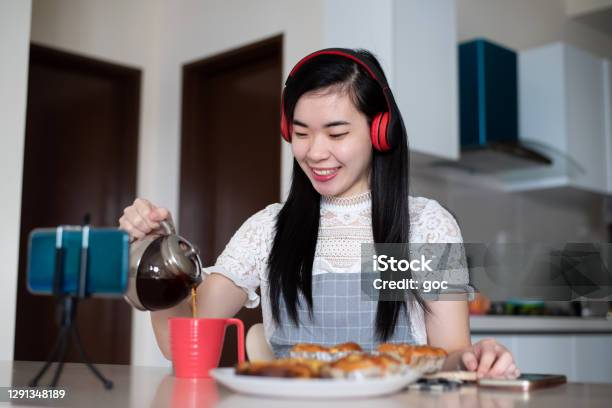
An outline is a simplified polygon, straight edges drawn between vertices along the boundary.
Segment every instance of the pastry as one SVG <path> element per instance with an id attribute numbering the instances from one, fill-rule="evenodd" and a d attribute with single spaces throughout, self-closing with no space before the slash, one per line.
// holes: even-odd
<path id="1" fill-rule="evenodd" d="M 404 374 L 409 370 L 418 370 L 424 374 L 435 372 L 441 369 L 447 354 L 443 349 L 426 345 L 418 346 L 407 344 L 384 343 L 379 345 L 375 353 L 365 353 L 359 345 L 353 342 L 349 342 L 329 347 L 313 344 L 297 344 L 290 350 L 291 358 L 287 358 L 270 361 L 257 361 L 240 363 L 236 368 L 236 374 L 242 375 L 290 378 L 318 378 L 359 379 L 378 378 L 390 375 L 399 375 Z"/>
<path id="2" fill-rule="evenodd" d="M 350 354 L 363 352 L 361 348 L 357 343 L 352 342 L 348 342 L 329 347 L 327 347 L 316 344 L 311 344 L 303 343 L 297 344 L 291 349 L 290 354 L 291 358 L 314 359 L 325 361 L 335 361 Z"/>
<path id="3" fill-rule="evenodd" d="M 347 342 L 330 347 L 329 350 L 332 353 L 344 353 L 361 352 L 363 351 L 361 347 L 356 343 L 352 342 Z"/>
<path id="4" fill-rule="evenodd" d="M 349 379 L 356 379 L 382 377 L 388 375 L 398 374 L 401 369 L 401 362 L 389 355 L 352 354 L 333 362 L 332 362 L 322 368 L 321 373 L 325 377 Z"/>
<path id="5" fill-rule="evenodd" d="M 236 374 L 242 375 L 275 377 L 292 378 L 319 378 L 321 369 L 323 363 L 315 360 L 285 359 L 277 359 L 279 360 L 266 361 L 243 362 L 236 367 Z"/>
<path id="6" fill-rule="evenodd" d="M 400 360 L 404 364 L 421 371 L 424 373 L 431 373 L 437 371 L 442 367 L 447 355 L 446 351 L 440 348 L 423 345 L 418 345 L 385 343 L 378 346 L 378 353 L 390 355 Z"/>

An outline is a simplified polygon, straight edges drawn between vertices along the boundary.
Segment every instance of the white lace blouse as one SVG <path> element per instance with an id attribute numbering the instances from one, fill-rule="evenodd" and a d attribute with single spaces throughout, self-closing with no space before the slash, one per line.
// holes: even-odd
<path id="1" fill-rule="evenodd" d="M 260 302 L 260 297 L 255 290 L 260 287 L 264 328 L 268 341 L 276 326 L 272 318 L 268 293 L 268 275 L 267 260 L 273 243 L 276 217 L 282 206 L 279 202 L 268 206 L 247 219 L 234 235 L 216 261 L 215 265 L 203 269 L 206 274 L 219 273 L 229 278 L 238 286 L 244 289 L 248 296 L 245 306 L 249 308 L 256 308 Z M 325 273 L 359 273 L 361 266 L 361 243 L 373 243 L 371 220 L 371 196 L 369 191 L 352 197 L 342 198 L 321 197 L 320 226 L 313 267 L 313 275 Z M 410 226 L 410 242 L 419 243 L 462 243 L 461 232 L 453 216 L 436 201 L 422 197 L 409 197 Z M 416 304 L 409 308 L 413 334 L 417 342 L 424 345 L 427 341 L 423 310 Z M 468 284 L 467 269 L 453 271 L 453 276 L 446 277 L 452 284 Z"/>

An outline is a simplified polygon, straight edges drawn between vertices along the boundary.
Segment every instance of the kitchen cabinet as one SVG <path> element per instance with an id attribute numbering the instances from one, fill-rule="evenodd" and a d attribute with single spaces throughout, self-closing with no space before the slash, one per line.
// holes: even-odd
<path id="1" fill-rule="evenodd" d="M 419 0 L 382 0 L 375 2 L 362 0 L 326 0 L 325 5 L 324 44 L 329 47 L 367 48 L 375 53 L 382 63 L 405 123 L 411 150 L 440 158 L 455 160 L 459 157 L 458 101 L 456 0 L 423 1 Z"/>
<path id="2" fill-rule="evenodd" d="M 520 183 L 521 179 L 537 180 L 539 187 L 574 187 L 600 193 L 612 193 L 612 143 L 611 122 L 612 110 L 610 101 L 612 94 L 610 61 L 596 56 L 568 44 L 559 42 L 523 51 L 519 55 L 519 122 L 521 138 L 526 141 L 535 141 L 544 148 L 543 153 L 556 156 L 554 165 L 540 170 L 518 171 L 508 176 L 507 181 Z"/>
<path id="3" fill-rule="evenodd" d="M 612 321 L 603 319 L 591 319 L 567 318 L 487 316 L 483 317 L 471 317 L 472 335 L 472 342 L 476 342 L 484 338 L 492 337 L 511 350 L 521 371 L 527 373 L 549 373 L 566 375 L 569 381 L 612 383 Z M 517 328 L 521 321 L 525 322 L 523 329 Z"/>
<path id="4" fill-rule="evenodd" d="M 397 95 L 397 102 L 404 118 L 410 147 L 413 151 L 448 159 L 458 159 L 460 154 L 459 138 L 458 65 L 456 6 L 455 0 L 422 1 L 418 0 L 399 0 L 395 2 L 393 19 L 394 35 L 393 42 L 395 50 L 394 84 Z"/>
<path id="5" fill-rule="evenodd" d="M 488 337 L 493 337 L 510 350 L 513 354 L 519 368 L 525 373 L 543 373 L 562 374 L 566 375 L 569 381 L 588 382 L 601 382 L 612 383 L 612 334 L 559 335 L 554 333 L 548 334 L 530 334 L 500 335 L 493 333 L 472 334 L 472 343 Z"/>

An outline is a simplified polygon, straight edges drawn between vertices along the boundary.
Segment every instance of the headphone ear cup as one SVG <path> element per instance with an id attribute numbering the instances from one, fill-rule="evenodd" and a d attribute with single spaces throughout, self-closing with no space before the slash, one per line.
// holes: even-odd
<path id="1" fill-rule="evenodd" d="M 371 137 L 372 143 L 375 149 L 382 152 L 390 150 L 387 138 L 387 128 L 389 117 L 389 112 L 381 112 L 375 116 L 372 122 L 371 127 Z"/>
<path id="2" fill-rule="evenodd" d="M 281 135 L 287 142 L 291 142 L 291 136 L 289 127 L 287 123 L 286 117 L 284 113 L 284 111 L 281 106 L 281 124 L 280 122 Z"/>
<path id="3" fill-rule="evenodd" d="M 383 113 L 378 113 L 373 119 L 371 125 L 370 133 L 371 137 L 371 141 L 373 146 L 376 150 L 380 150 L 379 139 L 379 134 L 378 130 L 380 121 L 382 114 Z"/>
<path id="4" fill-rule="evenodd" d="M 381 117 L 379 128 L 379 142 L 381 149 L 381 151 L 385 152 L 391 150 L 392 147 L 389 138 L 390 134 L 389 129 L 390 128 L 389 123 L 390 117 L 389 112 L 384 112 Z"/>

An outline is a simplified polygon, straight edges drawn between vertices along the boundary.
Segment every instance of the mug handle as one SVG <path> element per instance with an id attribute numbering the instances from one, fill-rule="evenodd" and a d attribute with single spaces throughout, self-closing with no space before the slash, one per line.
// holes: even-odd
<path id="1" fill-rule="evenodd" d="M 245 361 L 244 337 L 244 327 L 243 322 L 239 319 L 234 318 L 226 319 L 226 327 L 234 324 L 237 328 L 237 347 L 238 363 L 241 363 Z"/>

